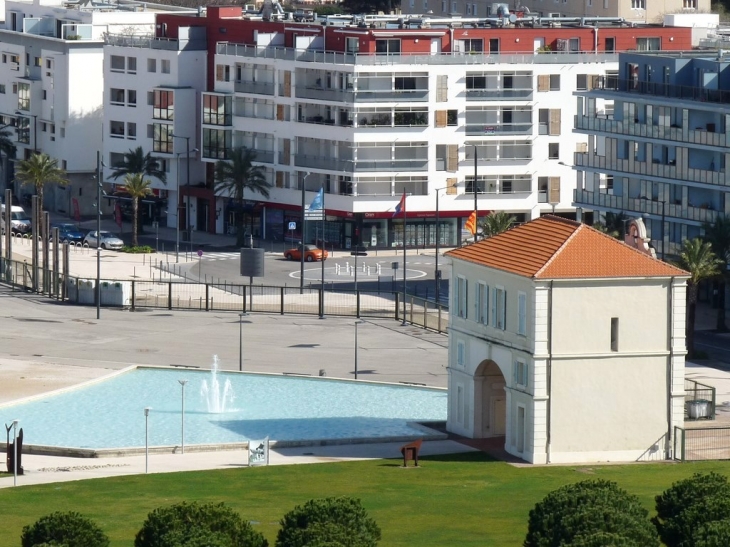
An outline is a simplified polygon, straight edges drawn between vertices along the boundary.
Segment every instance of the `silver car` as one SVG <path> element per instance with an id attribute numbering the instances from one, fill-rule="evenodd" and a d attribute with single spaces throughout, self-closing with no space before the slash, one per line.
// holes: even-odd
<path id="1" fill-rule="evenodd" d="M 121 239 L 111 232 L 103 231 L 100 232 L 101 236 L 99 239 L 97 236 L 97 231 L 90 231 L 84 238 L 84 243 L 91 247 L 95 247 L 99 246 L 103 249 L 120 250 L 124 247 L 124 243 Z"/>

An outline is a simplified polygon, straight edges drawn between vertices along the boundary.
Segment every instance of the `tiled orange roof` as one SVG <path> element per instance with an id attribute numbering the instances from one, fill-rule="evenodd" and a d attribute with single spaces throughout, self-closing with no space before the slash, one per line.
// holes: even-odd
<path id="1" fill-rule="evenodd" d="M 658 277 L 667 277 L 688 275 L 683 270 L 649 256 L 587 225 L 558 217 L 548 215 L 516 227 L 496 236 L 447 252 L 447 256 L 527 277 L 539 279 L 603 278 Z"/>

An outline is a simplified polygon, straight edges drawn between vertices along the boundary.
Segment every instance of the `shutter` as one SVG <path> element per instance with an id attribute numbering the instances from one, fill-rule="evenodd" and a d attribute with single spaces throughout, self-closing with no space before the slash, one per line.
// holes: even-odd
<path id="1" fill-rule="evenodd" d="M 219 81 L 224 81 L 225 75 L 224 77 L 225 71 L 225 65 L 216 65 L 216 80 Z"/>
<path id="2" fill-rule="evenodd" d="M 437 89 L 436 102 L 447 102 L 448 98 L 448 75 L 437 75 Z"/>
<path id="3" fill-rule="evenodd" d="M 457 178 L 448 178 L 446 179 L 447 187 L 446 194 L 449 195 L 456 195 L 457 193 Z"/>
<path id="4" fill-rule="evenodd" d="M 438 128 L 442 128 L 447 126 L 447 111 L 443 110 L 439 110 L 435 112 L 435 126 Z"/>
<path id="5" fill-rule="evenodd" d="M 285 106 L 282 104 L 278 104 L 277 106 L 277 110 L 276 119 L 279 121 L 284 121 L 284 110 Z"/>
<path id="6" fill-rule="evenodd" d="M 549 124 L 549 135 L 553 136 L 557 136 L 561 134 L 561 127 L 560 129 L 561 121 L 561 109 L 550 109 L 549 112 L 550 119 Z"/>
<path id="7" fill-rule="evenodd" d="M 283 165 L 290 165 L 291 145 L 291 139 L 283 139 L 283 147 L 282 156 L 280 159 L 280 163 Z"/>
<path id="8" fill-rule="evenodd" d="M 283 93 L 285 97 L 291 97 L 291 71 L 285 71 L 284 74 L 284 93 Z"/>
<path id="9" fill-rule="evenodd" d="M 550 75 L 538 75 L 538 92 L 542 92 L 549 91 L 550 87 Z"/>
<path id="10" fill-rule="evenodd" d="M 587 79 L 587 89 L 590 90 L 600 87 L 599 82 L 599 76 L 597 75 L 589 75 Z"/>
<path id="11" fill-rule="evenodd" d="M 549 203 L 556 204 L 560 202 L 560 177 L 549 177 L 549 186 L 548 191 Z"/>
<path id="12" fill-rule="evenodd" d="M 283 177 L 284 173 L 281 171 L 276 171 L 276 187 L 279 188 L 283 188 Z"/>
<path id="13" fill-rule="evenodd" d="M 576 152 L 581 153 L 585 153 L 588 151 L 588 147 L 587 143 L 576 143 Z"/>
<path id="14" fill-rule="evenodd" d="M 452 172 L 456 172 L 458 169 L 458 145 L 448 145 L 447 150 L 448 148 L 447 163 L 446 170 Z"/>

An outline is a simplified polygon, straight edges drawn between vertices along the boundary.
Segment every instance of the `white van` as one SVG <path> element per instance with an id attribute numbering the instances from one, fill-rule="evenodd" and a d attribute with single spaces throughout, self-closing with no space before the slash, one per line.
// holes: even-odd
<path id="1" fill-rule="evenodd" d="M 13 205 L 10 208 L 10 212 L 11 232 L 14 234 L 31 234 L 31 220 L 22 207 Z M 5 224 L 6 206 L 6 205 L 0 205 L 0 220 L 4 229 Z"/>

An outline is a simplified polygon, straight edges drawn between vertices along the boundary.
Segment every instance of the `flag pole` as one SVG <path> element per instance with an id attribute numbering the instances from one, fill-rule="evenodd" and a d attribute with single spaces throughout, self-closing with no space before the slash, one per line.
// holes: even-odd
<path id="1" fill-rule="evenodd" d="M 403 315 L 402 326 L 406 326 L 406 296 L 407 292 L 406 275 L 406 251 L 407 239 L 406 235 L 407 229 L 407 217 L 406 194 L 404 189 L 403 200 L 404 229 L 403 240 L 404 251 L 403 256 Z"/>
<path id="2" fill-rule="evenodd" d="M 477 147 L 478 146 L 474 145 L 474 203 L 475 219 L 474 242 L 475 244 L 477 241 L 477 234 L 478 214 L 477 191 L 477 175 L 478 171 L 477 166 Z"/>
<path id="3" fill-rule="evenodd" d="M 325 200 L 323 186 L 322 186 L 320 191 L 322 196 L 322 237 L 321 241 L 322 245 L 321 277 L 321 281 L 322 297 L 323 301 L 322 306 L 322 311 L 324 307 L 325 269 L 325 262 L 324 257 L 326 252 L 325 237 L 325 218 L 326 214 L 325 207 Z"/>

